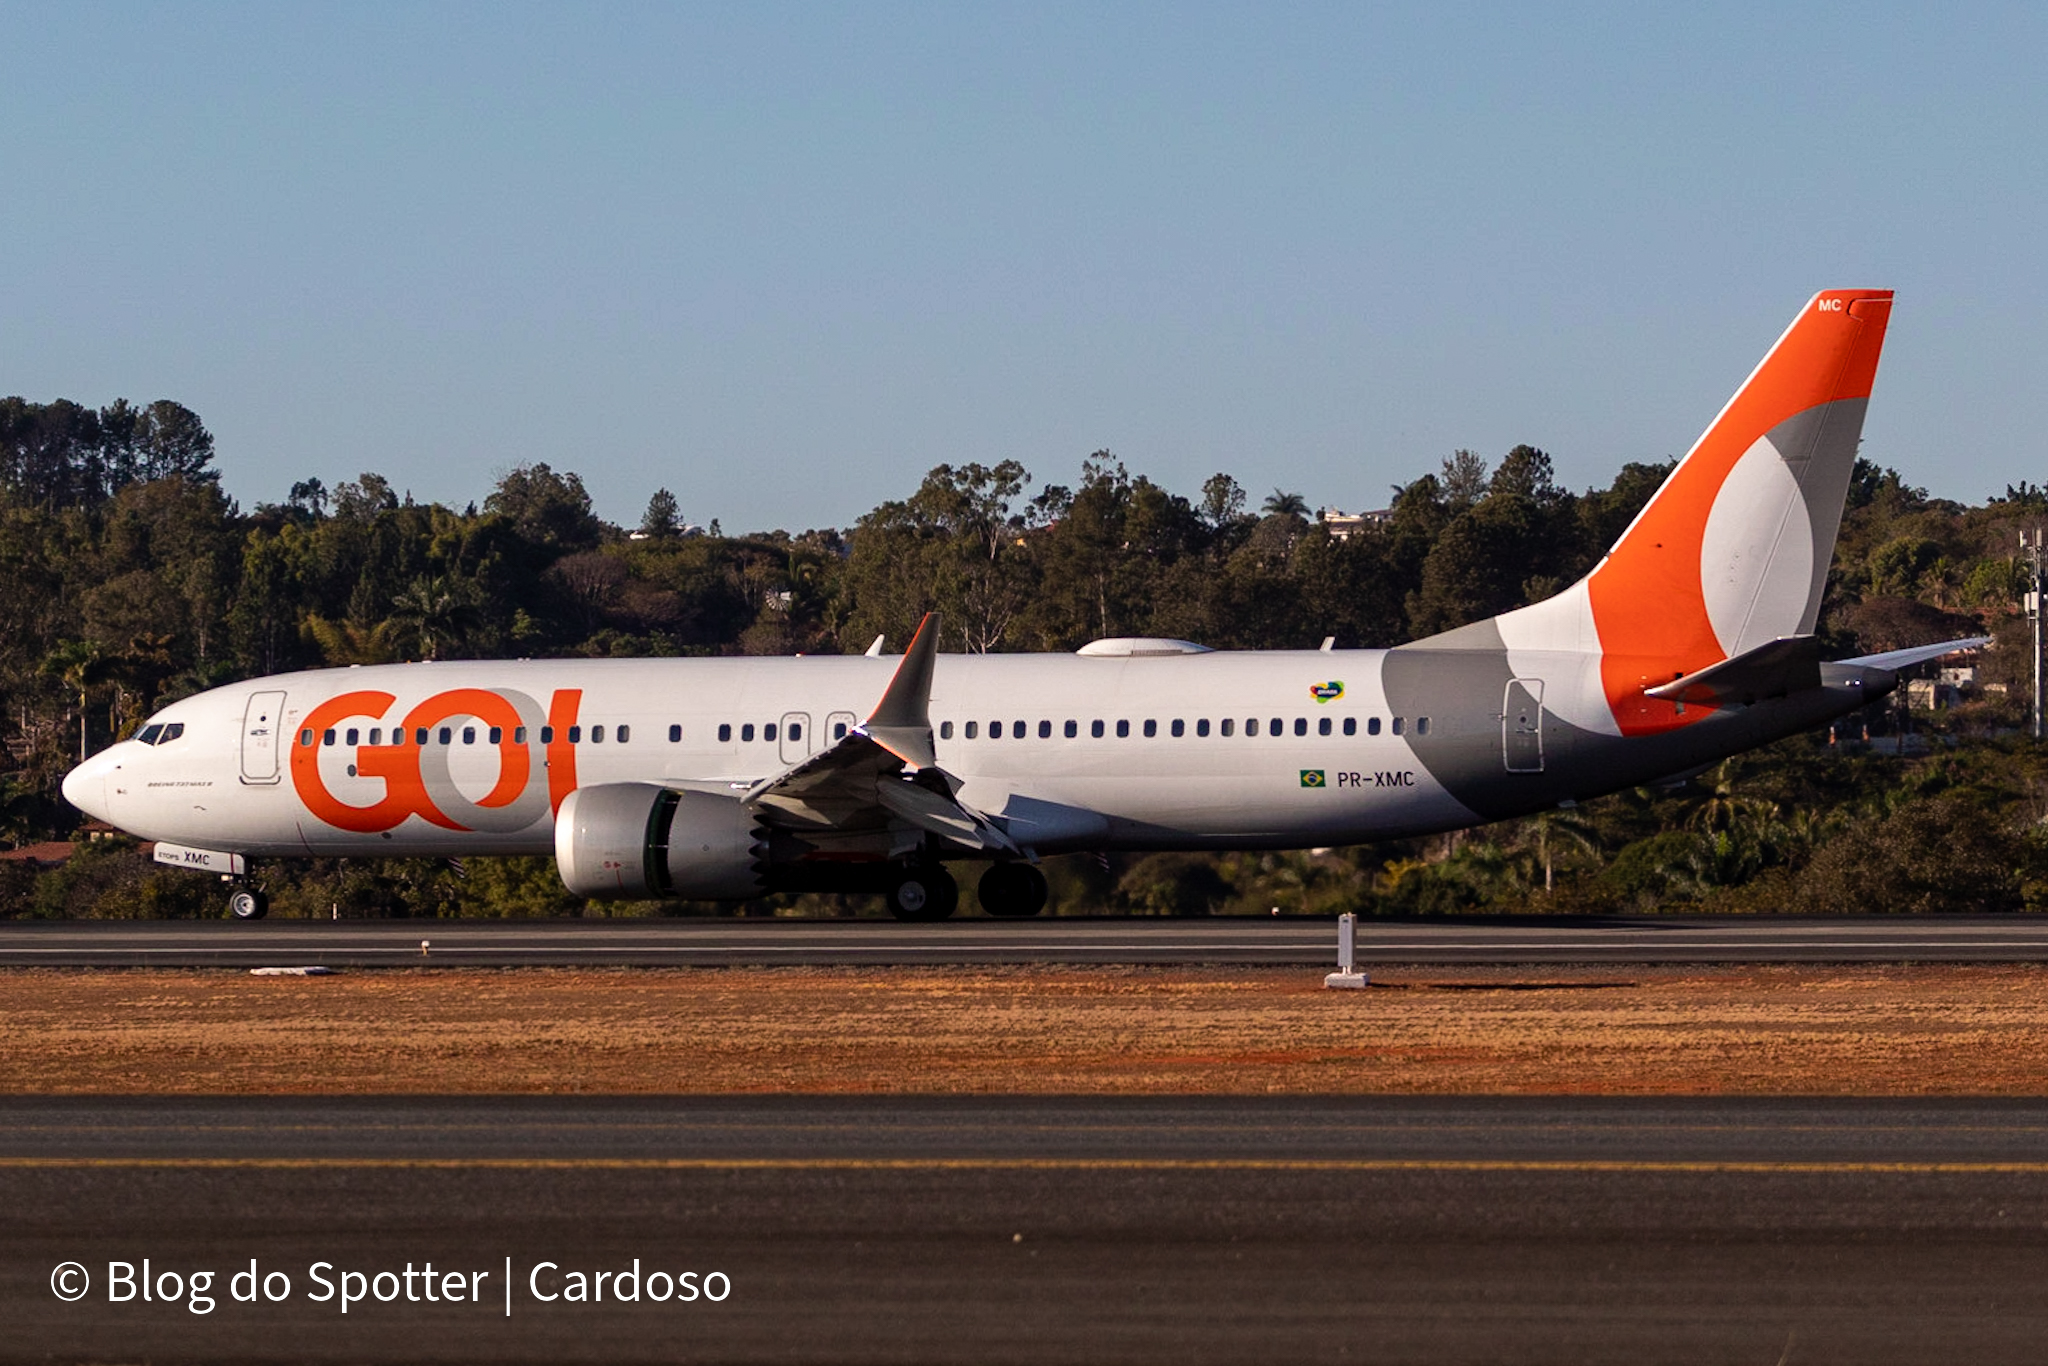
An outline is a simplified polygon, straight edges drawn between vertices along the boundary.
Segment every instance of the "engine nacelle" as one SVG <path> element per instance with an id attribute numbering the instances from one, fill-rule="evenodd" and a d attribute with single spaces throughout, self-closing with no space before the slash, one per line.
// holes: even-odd
<path id="1" fill-rule="evenodd" d="M 625 783 L 579 788 L 565 798 L 556 816 L 555 835 L 557 868 L 566 887 L 575 895 L 593 898 L 666 898 L 725 900 L 752 898 L 765 892 L 766 840 L 752 813 L 733 797 L 713 793 L 674 790 L 653 784 Z"/>

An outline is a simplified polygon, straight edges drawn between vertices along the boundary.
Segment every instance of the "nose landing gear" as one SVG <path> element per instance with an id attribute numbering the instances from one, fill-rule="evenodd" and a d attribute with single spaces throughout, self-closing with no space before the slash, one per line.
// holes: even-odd
<path id="1" fill-rule="evenodd" d="M 230 915 L 238 920 L 251 921 L 264 918 L 268 909 L 268 897 L 262 890 L 238 885 L 230 894 L 227 905 Z"/>

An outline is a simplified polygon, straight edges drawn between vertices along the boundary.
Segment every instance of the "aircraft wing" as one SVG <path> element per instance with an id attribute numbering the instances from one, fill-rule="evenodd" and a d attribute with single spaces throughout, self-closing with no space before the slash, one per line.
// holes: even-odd
<path id="1" fill-rule="evenodd" d="M 929 699 L 938 640 L 938 614 L 925 616 L 885 694 L 868 719 L 836 744 L 749 788 L 740 798 L 770 824 L 801 831 L 842 833 L 907 826 L 977 850 L 1018 853 L 1017 845 L 988 817 L 958 800 L 959 781 L 937 767 L 929 711 Z"/>

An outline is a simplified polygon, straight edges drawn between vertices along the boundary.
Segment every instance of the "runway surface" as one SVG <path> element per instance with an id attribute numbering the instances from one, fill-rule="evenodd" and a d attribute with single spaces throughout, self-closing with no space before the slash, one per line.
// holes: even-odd
<path id="1" fill-rule="evenodd" d="M 1320 965 L 1335 962 L 1335 922 L 1302 918 L 1185 920 L 1053 918 L 1023 922 L 966 920 L 923 926 L 881 921 L 720 920 L 504 921 L 0 922 L 0 967 L 55 966 L 561 966 L 914 965 L 1018 963 Z M 1361 921 L 1358 936 L 1360 962 L 1416 964 L 1792 962 L 2048 962 L 2048 916 L 1947 918 L 1663 917 L 1626 919 L 1478 918 L 1467 920 Z"/>
<path id="2" fill-rule="evenodd" d="M 710 1099 L 0 1100 L 0 1360 L 228 1361 L 1576 1361 L 2035 1361 L 2048 1327 L 2048 1101 L 921 1099 L 764 1097 Z M 144 1260 L 162 1302 L 108 1302 L 108 1263 Z M 573 1271 L 609 1276 L 605 1302 L 569 1302 Z M 277 1301 L 235 1302 L 233 1273 L 256 1271 Z M 679 1271 L 729 1295 L 676 1304 Z M 211 1312 L 190 1312 L 191 1273 L 206 1270 Z M 618 1303 L 618 1276 L 638 1260 L 637 1301 Z M 432 1261 L 441 1298 L 429 1303 L 417 1273 Z M 339 1311 L 351 1271 L 364 1298 Z"/>

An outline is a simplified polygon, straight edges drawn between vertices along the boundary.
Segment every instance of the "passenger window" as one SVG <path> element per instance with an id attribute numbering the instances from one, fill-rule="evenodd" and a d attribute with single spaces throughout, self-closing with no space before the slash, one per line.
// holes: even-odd
<path id="1" fill-rule="evenodd" d="M 1367 734 L 1374 736 L 1381 734 L 1381 719 L 1375 716 L 1368 719 L 1367 724 Z"/>
<path id="2" fill-rule="evenodd" d="M 1296 718 L 1294 724 L 1294 735 L 1303 737 L 1307 732 L 1306 718 Z M 1330 734 L 1330 721 L 1328 717 L 1319 718 L 1319 734 L 1324 735 Z"/>
<path id="3" fill-rule="evenodd" d="M 953 735 L 953 722 L 948 720 L 941 723 L 940 730 L 940 738 L 950 740 Z"/>
<path id="4" fill-rule="evenodd" d="M 301 730 L 299 739 L 301 747 L 311 747 L 314 739 L 314 732 L 310 728 Z"/>
<path id="5" fill-rule="evenodd" d="M 153 724 L 143 728 L 136 737 L 139 742 L 146 745 L 155 745 L 163 729 L 162 724 Z"/>
<path id="6" fill-rule="evenodd" d="M 356 728 L 349 728 L 346 733 L 345 740 L 346 745 L 353 747 L 358 746 L 360 742 L 360 731 Z"/>
<path id="7" fill-rule="evenodd" d="M 476 737 L 476 731 L 473 726 L 463 727 L 462 736 L 462 741 L 464 745 L 474 745 Z"/>
<path id="8" fill-rule="evenodd" d="M 1014 738 L 1021 739 L 1027 738 L 1027 726 L 1025 722 L 1021 720 L 1017 720 L 1012 723 L 1012 734 Z"/>
<path id="9" fill-rule="evenodd" d="M 574 745 L 582 742 L 582 727 L 578 725 L 573 725 L 568 728 L 566 737 L 569 744 Z M 444 733 L 444 744 L 445 742 L 445 731 Z"/>
<path id="10" fill-rule="evenodd" d="M 415 744 L 421 747 L 425 747 L 428 743 L 429 733 L 426 728 L 417 728 L 415 731 Z"/>
<path id="11" fill-rule="evenodd" d="M 1210 733 L 1210 722 L 1207 718 L 1197 719 L 1196 726 L 1196 733 L 1198 738 L 1206 738 Z"/>
<path id="12" fill-rule="evenodd" d="M 1416 726 L 1415 730 L 1417 735 L 1427 735 L 1429 732 L 1429 719 L 1426 715 L 1416 718 Z"/>
<path id="13" fill-rule="evenodd" d="M 1355 736 L 1357 732 L 1357 722 L 1355 717 L 1348 716 L 1343 719 L 1342 732 L 1345 736 Z"/>
<path id="14" fill-rule="evenodd" d="M 716 731 L 719 743 L 729 743 L 732 738 L 732 726 L 728 723 L 721 723 Z"/>
<path id="15" fill-rule="evenodd" d="M 1270 723 L 1268 734 L 1275 737 L 1283 736 L 1284 731 L 1284 723 L 1282 718 L 1273 718 Z"/>
<path id="16" fill-rule="evenodd" d="M 670 743 L 679 743 L 682 738 L 682 727 L 678 724 L 672 724 L 668 729 L 668 738 Z"/>
<path id="17" fill-rule="evenodd" d="M 798 741 L 802 739 L 802 727 L 800 723 L 790 723 L 787 728 L 787 736 L 792 741 Z M 626 738 L 626 728 L 622 725 L 619 729 L 619 742 L 624 742 Z"/>
<path id="18" fill-rule="evenodd" d="M 1078 723 L 1074 720 L 1070 719 L 1065 721 L 1063 731 L 1065 738 L 1076 738 L 1078 733 Z"/>
<path id="19" fill-rule="evenodd" d="M 1042 739 L 1051 738 L 1052 732 L 1052 726 L 1050 720 L 1042 719 L 1038 724 L 1038 736 Z"/>
<path id="20" fill-rule="evenodd" d="M 1397 716 L 1392 719 L 1391 726 L 1392 734 L 1398 736 L 1403 734 L 1404 730 L 1404 718 Z"/>
<path id="21" fill-rule="evenodd" d="M 838 740 L 843 740 L 849 731 L 845 722 L 835 722 L 833 729 L 833 739 Z M 947 735 L 950 736 L 950 723 L 947 723 Z"/>
<path id="22" fill-rule="evenodd" d="M 1000 739 L 1003 735 L 1003 723 L 999 720 L 989 722 L 989 738 L 994 739 Z"/>
<path id="23" fill-rule="evenodd" d="M 1176 718 L 1171 723 L 1170 728 L 1170 732 L 1173 737 L 1178 738 L 1183 737 L 1185 733 L 1185 723 L 1183 719 Z"/>
<path id="24" fill-rule="evenodd" d="M 1245 725 L 1245 734 L 1249 737 L 1256 737 L 1260 732 L 1260 724 L 1258 718 L 1247 718 Z"/>
<path id="25" fill-rule="evenodd" d="M 514 743 L 522 746 L 527 744 L 528 740 L 528 732 L 527 728 L 523 726 L 515 727 L 513 734 Z"/>
<path id="26" fill-rule="evenodd" d="M 1221 736 L 1227 738 L 1232 736 L 1234 732 L 1234 718 L 1225 718 L 1221 720 L 1219 730 Z"/>
<path id="27" fill-rule="evenodd" d="M 541 731 L 541 742 L 545 745 L 550 745 L 554 743 L 555 737 L 554 728 L 551 726 L 544 726 Z"/>
<path id="28" fill-rule="evenodd" d="M 382 745 L 382 731 L 381 727 L 372 727 L 368 734 L 368 744 L 373 747 Z"/>
<path id="29" fill-rule="evenodd" d="M 590 737 L 592 743 L 602 743 L 605 737 L 605 727 L 602 725 L 596 725 L 591 728 L 591 733 Z"/>
<path id="30" fill-rule="evenodd" d="M 740 735 L 742 742 L 752 742 L 755 737 L 755 726 L 751 723 L 745 723 L 741 726 Z"/>
<path id="31" fill-rule="evenodd" d="M 778 726 L 774 723 L 763 724 L 762 731 L 763 739 L 767 742 L 773 742 L 777 740 Z"/>
<path id="32" fill-rule="evenodd" d="M 979 730 L 977 722 L 971 720 L 964 723 L 963 732 L 964 738 L 970 740 L 978 738 Z"/>
<path id="33" fill-rule="evenodd" d="M 324 730 L 322 740 L 323 746 L 330 747 L 336 743 L 336 731 L 330 728 Z"/>
<path id="34" fill-rule="evenodd" d="M 1092 738 L 1103 738 L 1105 734 L 1105 723 L 1099 719 L 1091 721 L 1090 732 Z"/>
<path id="35" fill-rule="evenodd" d="M 487 734 L 487 742 L 493 746 L 502 744 L 503 738 L 503 731 L 501 727 L 489 727 Z"/>
<path id="36" fill-rule="evenodd" d="M 1318 734 L 1322 736 L 1329 736 L 1332 732 L 1332 720 L 1328 717 L 1318 718 Z M 1297 721 L 1297 735 L 1305 732 L 1305 723 Z"/>
<path id="37" fill-rule="evenodd" d="M 1119 719 L 1116 724 L 1116 733 L 1118 738 L 1128 738 L 1130 733 L 1130 724 L 1128 720 L 1124 719 Z"/>
<path id="38" fill-rule="evenodd" d="M 1152 738 L 1157 736 L 1157 722 L 1153 719 L 1146 719 L 1143 724 L 1143 733 L 1146 738 Z"/>

